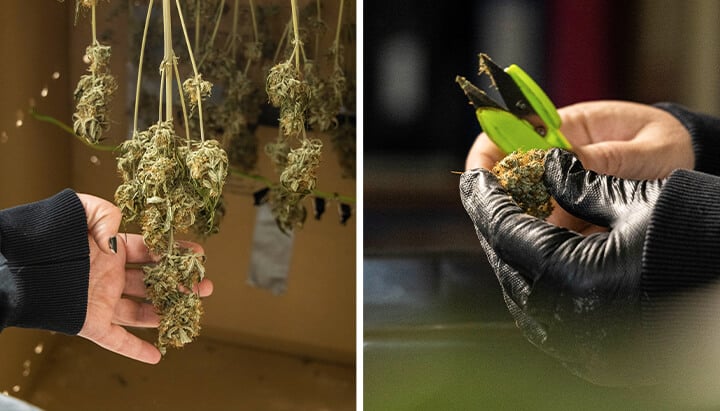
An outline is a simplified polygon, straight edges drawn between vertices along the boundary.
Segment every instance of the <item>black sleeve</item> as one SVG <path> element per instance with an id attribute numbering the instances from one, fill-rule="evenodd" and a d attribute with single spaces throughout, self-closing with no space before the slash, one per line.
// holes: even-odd
<path id="1" fill-rule="evenodd" d="M 717 289 L 713 286 L 720 281 L 720 177 L 690 170 L 676 170 L 669 177 L 657 201 L 646 236 L 641 275 L 641 303 L 643 324 L 651 340 L 681 340 L 687 338 L 697 338 L 704 332 L 703 324 L 710 319 L 716 323 L 720 310 L 717 295 L 707 292 Z"/>
<path id="2" fill-rule="evenodd" d="M 11 326 L 44 329 L 70 334 L 77 334 L 84 324 L 87 307 L 89 267 L 89 248 L 86 215 L 82 203 L 72 190 L 65 190 L 52 197 L 41 201 L 0 211 L 0 330 Z"/>
<path id="3" fill-rule="evenodd" d="M 680 121 L 689 132 L 691 137 L 696 161 L 695 170 L 715 175 L 720 175 L 720 118 L 704 114 L 696 113 L 682 106 L 672 103 L 659 103 L 654 105 L 668 112 Z"/>

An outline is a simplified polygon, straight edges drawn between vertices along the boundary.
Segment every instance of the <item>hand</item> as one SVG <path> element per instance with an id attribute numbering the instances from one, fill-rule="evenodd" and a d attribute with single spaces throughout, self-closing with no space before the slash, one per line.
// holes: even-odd
<path id="1" fill-rule="evenodd" d="M 599 101 L 575 104 L 558 110 L 563 121 L 561 130 L 573 146 L 573 150 L 588 169 L 622 178 L 637 179 L 651 179 L 664 178 L 672 171 L 678 168 L 692 169 L 695 163 L 692 145 L 689 133 L 681 123 L 670 114 L 659 108 L 636 103 L 616 101 Z M 481 134 L 476 140 L 469 152 L 466 162 L 466 169 L 482 168 L 491 169 L 504 155 L 485 134 Z M 573 217 L 561 208 L 548 218 L 549 222 L 584 233 L 599 231 L 598 227 Z"/>
<path id="2" fill-rule="evenodd" d="M 527 215 L 513 202 L 491 173 L 482 169 L 464 172 L 460 184 L 462 201 L 476 228 L 478 236 L 501 283 L 509 309 L 530 340 L 544 350 L 562 361 L 580 375 L 596 380 L 603 380 L 616 371 L 617 361 L 612 360 L 635 329 L 638 320 L 639 286 L 644 241 L 652 210 L 662 188 L 662 180 L 625 180 L 585 170 L 577 157 L 566 151 L 552 149 L 546 157 L 545 184 L 562 207 L 586 221 L 609 228 L 608 232 L 596 233 L 586 236 Z"/>
<path id="3" fill-rule="evenodd" d="M 106 349 L 133 359 L 152 364 L 159 362 L 161 355 L 157 348 L 127 331 L 123 326 L 138 327 L 158 327 L 159 318 L 151 304 L 138 300 L 146 298 L 142 269 L 125 267 L 129 264 L 145 264 L 157 261 L 149 252 L 140 235 L 134 234 L 117 235 L 121 219 L 120 210 L 110 202 L 90 195 L 78 194 L 87 214 L 90 249 L 90 270 L 87 313 L 85 322 L 79 334 Z M 210 295 L 213 290 L 213 285 L 208 279 L 204 279 L 193 289 L 203 297 Z M 203 253 L 202 247 L 194 243 L 185 243 L 184 246 L 193 248 L 196 253 Z M 117 252 L 113 250 L 110 244 L 110 238 L 116 238 Z"/>

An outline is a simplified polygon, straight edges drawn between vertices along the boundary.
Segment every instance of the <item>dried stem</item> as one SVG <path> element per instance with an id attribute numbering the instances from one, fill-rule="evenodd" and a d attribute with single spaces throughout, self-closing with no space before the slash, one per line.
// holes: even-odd
<path id="1" fill-rule="evenodd" d="M 200 30 L 200 8 L 201 0 L 196 0 L 195 11 L 195 39 L 194 37 L 195 45 L 195 51 L 199 50 Z"/>
<path id="2" fill-rule="evenodd" d="M 196 90 L 197 94 L 197 103 L 198 109 L 201 141 L 205 141 L 204 135 L 203 118 L 202 101 L 200 87 L 200 75 L 196 64 L 192 47 L 190 43 L 183 15 L 180 6 L 179 0 L 176 0 L 177 9 L 181 24 L 183 33 L 185 40 L 194 75 L 197 80 Z M 186 120 L 186 125 L 187 123 L 187 117 Z"/>
<path id="3" fill-rule="evenodd" d="M 314 60 L 317 61 L 319 53 L 320 43 L 320 32 L 318 29 L 315 34 L 315 50 Z M 320 0 L 316 0 L 316 5 L 317 19 L 319 22 L 322 18 L 321 13 L 321 2 Z"/>
<path id="4" fill-rule="evenodd" d="M 139 106 L 141 86 L 142 74 L 147 36 L 153 4 L 154 0 L 149 0 L 148 9 L 145 23 L 141 45 L 139 62 L 138 65 L 138 72 L 136 86 L 133 123 L 133 138 L 138 131 L 138 120 Z"/>
<path id="5" fill-rule="evenodd" d="M 336 33 L 334 41 L 335 56 L 334 57 L 334 65 L 336 69 L 339 68 L 340 41 L 340 37 L 342 28 L 342 23 L 344 7 L 344 0 L 340 0 L 337 24 Z"/>
<path id="6" fill-rule="evenodd" d="M 232 31 L 230 40 L 231 54 L 233 60 L 235 60 L 236 54 L 236 48 L 237 30 L 239 14 L 239 0 L 235 0 L 233 10 L 233 14 Z"/>
<path id="7" fill-rule="evenodd" d="M 186 139 L 189 146 L 190 143 L 189 118 L 187 114 L 185 99 L 181 96 L 183 96 L 182 82 L 181 84 L 180 79 L 177 62 L 173 62 L 173 68 L 175 73 L 177 88 L 178 86 L 178 92 L 181 97 L 180 98 L 181 106 L 183 114 L 184 123 L 186 135 Z"/>
<path id="8" fill-rule="evenodd" d="M 164 44 L 164 57 L 162 67 L 165 77 L 165 121 L 172 121 L 173 117 L 172 104 L 172 89 L 173 73 L 172 69 L 173 61 L 175 57 L 172 42 L 172 29 L 171 6 L 170 0 L 163 0 L 163 22 Z"/>
<path id="9" fill-rule="evenodd" d="M 299 31 L 298 8 L 297 4 L 297 0 L 291 0 L 292 18 L 293 29 L 294 39 L 294 44 L 293 53 L 295 57 L 295 63 L 296 69 L 298 73 L 302 73 L 300 66 L 300 55 L 301 43 Z"/>
<path id="10" fill-rule="evenodd" d="M 215 38 L 217 34 L 222 18 L 222 12 L 224 8 L 225 0 L 221 0 L 218 10 L 217 16 L 212 34 L 210 39 L 207 44 L 205 52 L 201 59 L 200 58 L 199 64 L 201 65 L 211 52 Z"/>
<path id="11" fill-rule="evenodd" d="M 91 8 L 91 19 L 92 35 L 93 45 L 97 45 L 98 43 L 96 29 L 96 6 L 95 2 L 93 2 Z"/>

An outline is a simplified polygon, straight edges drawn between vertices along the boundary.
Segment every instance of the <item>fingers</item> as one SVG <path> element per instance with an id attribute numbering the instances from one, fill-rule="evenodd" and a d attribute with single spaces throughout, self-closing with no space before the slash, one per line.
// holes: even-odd
<path id="1" fill-rule="evenodd" d="M 156 328 L 159 324 L 160 318 L 151 304 L 134 301 L 127 299 L 120 299 L 116 305 L 115 310 L 113 323 L 123 326 L 127 326 L 145 328 Z"/>
<path id="2" fill-rule="evenodd" d="M 213 293 L 214 289 L 214 285 L 212 281 L 206 278 L 205 278 L 193 287 L 193 293 L 197 293 L 201 297 L 205 297 L 209 296 Z"/>
<path id="3" fill-rule="evenodd" d="M 581 240 L 581 236 L 575 233 L 525 214 L 509 196 L 490 172 L 481 169 L 465 172 L 461 177 L 461 191 L 462 201 L 475 226 L 479 236 L 482 235 L 503 261 L 528 277 L 530 281 L 535 281 L 543 275 L 547 268 L 563 263 L 555 260 L 555 256 L 562 253 Z"/>
<path id="4" fill-rule="evenodd" d="M 110 254 L 116 253 L 117 248 L 113 243 L 119 228 L 122 216 L 120 211 L 115 205 L 108 201 L 97 197 L 84 194 L 77 194 L 81 201 L 85 209 L 87 217 L 88 231 L 103 252 Z"/>
<path id="5" fill-rule="evenodd" d="M 123 292 L 124 295 L 140 298 L 146 298 L 147 296 L 146 287 L 144 283 L 144 273 L 142 269 L 132 268 L 126 270 L 126 277 L 125 286 Z M 201 297 L 206 297 L 211 295 L 214 290 L 214 285 L 210 279 L 205 278 L 193 287 L 192 293 L 196 293 Z"/>
<path id="6" fill-rule="evenodd" d="M 578 158 L 570 152 L 558 149 L 553 149 L 548 152 L 545 162 L 545 172 L 543 178 L 548 190 L 562 208 L 574 215 L 593 224 L 610 227 L 618 215 L 618 205 L 627 204 L 630 200 L 627 196 L 632 196 L 634 191 L 633 187 L 629 187 L 628 181 L 586 170 Z"/>
<path id="7" fill-rule="evenodd" d="M 662 180 L 639 180 L 623 179 L 612 176 L 599 174 L 585 169 L 579 159 L 571 153 L 563 150 L 553 149 L 546 155 L 544 181 L 550 193 L 557 201 L 560 206 L 572 214 L 594 224 L 608 227 L 612 227 L 621 215 L 627 215 L 628 207 L 636 207 L 644 204 L 644 208 L 651 208 L 653 201 L 657 196 L 662 186 Z"/>
<path id="8" fill-rule="evenodd" d="M 480 168 L 491 169 L 497 161 L 501 160 L 505 155 L 505 153 L 483 133 L 478 136 L 468 154 L 466 161 L 465 169 L 470 170 Z"/>
<path id="9" fill-rule="evenodd" d="M 588 169 L 622 178 L 637 179 L 651 179 L 664 178 L 675 169 L 680 168 L 692 169 L 695 163 L 693 147 L 688 130 L 673 116 L 664 110 L 644 104 L 618 101 L 597 101 L 581 103 L 565 107 L 559 110 L 563 123 L 561 130 L 571 142 L 575 151 Z"/>
<path id="10" fill-rule="evenodd" d="M 159 257 L 152 254 L 143 241 L 142 235 L 125 233 L 118 235 L 124 242 L 126 248 L 127 258 L 127 263 L 134 264 L 141 264 L 155 262 L 159 261 Z M 204 249 L 200 244 L 188 241 L 177 241 L 181 246 L 192 251 L 197 254 L 204 255 Z"/>
<path id="11" fill-rule="evenodd" d="M 161 355 L 158 349 L 153 345 L 148 342 L 143 340 L 132 334 L 119 325 L 111 325 L 109 332 L 94 342 L 106 349 L 129 358 L 150 364 L 156 364 L 161 360 Z"/>

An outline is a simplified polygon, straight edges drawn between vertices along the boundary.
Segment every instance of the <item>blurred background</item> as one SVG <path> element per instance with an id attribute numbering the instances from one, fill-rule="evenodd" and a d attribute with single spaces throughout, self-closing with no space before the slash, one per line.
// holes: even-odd
<path id="1" fill-rule="evenodd" d="M 364 403 L 367 410 L 504 409 L 671 409 L 689 398 L 667 388 L 610 389 L 594 386 L 573 376 L 524 340 L 507 312 L 495 278 L 481 250 L 472 225 L 459 200 L 458 177 L 450 171 L 463 171 L 466 153 L 480 130 L 471 107 L 453 79 L 460 74 L 488 89 L 489 84 L 479 81 L 477 53 L 485 52 L 502 67 L 517 63 L 536 80 L 558 107 L 587 100 L 620 99 L 648 103 L 670 100 L 710 114 L 720 114 L 720 2 L 669 0 L 488 0 L 444 2 L 387 0 L 366 3 L 364 10 L 364 344 Z"/>

